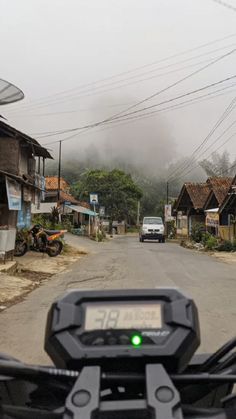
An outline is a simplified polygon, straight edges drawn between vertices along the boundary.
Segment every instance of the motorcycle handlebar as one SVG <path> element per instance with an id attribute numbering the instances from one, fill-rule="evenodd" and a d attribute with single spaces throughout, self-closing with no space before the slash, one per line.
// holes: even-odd
<path id="1" fill-rule="evenodd" d="M 166 419 L 212 419 L 236 419 L 236 406 L 231 408 L 207 408 L 201 409 L 191 406 L 188 400 L 183 401 L 179 395 L 182 386 L 199 383 L 201 386 L 209 384 L 223 384 L 236 382 L 236 376 L 234 375 L 200 373 L 201 374 L 175 374 L 169 375 L 160 364 L 146 365 L 146 374 L 137 374 L 105 373 L 101 371 L 100 367 L 84 367 L 81 372 L 47 367 L 25 365 L 12 359 L 8 361 L 5 356 L 0 362 L 0 381 L 5 382 L 9 394 L 12 381 L 12 377 L 16 379 L 13 391 L 20 394 L 25 385 L 25 381 L 32 386 L 32 382 L 39 387 L 34 396 L 34 402 L 38 409 L 4 404 L 4 396 L 0 402 L 0 419 L 22 418 L 26 419 L 30 417 L 38 418 L 77 419 L 91 419 L 95 409 L 99 412 L 95 418 L 99 419 L 99 413 L 103 419 L 114 418 L 118 419 L 129 418 Z M 103 390 L 107 388 L 118 388 L 127 385 L 128 392 L 135 387 L 142 392 L 145 386 L 144 399 L 123 399 L 121 394 L 115 391 L 116 400 L 103 399 L 99 400 Z M 59 399 L 60 409 L 50 410 L 52 401 L 49 395 L 64 390 L 64 403 Z M 82 400 L 87 392 L 90 396 L 87 405 L 82 403 L 79 395 L 82 390 Z M 43 399 L 42 409 L 39 408 Z M 84 408 L 88 411 L 86 416 Z M 32 390 L 30 386 L 29 395 Z"/>

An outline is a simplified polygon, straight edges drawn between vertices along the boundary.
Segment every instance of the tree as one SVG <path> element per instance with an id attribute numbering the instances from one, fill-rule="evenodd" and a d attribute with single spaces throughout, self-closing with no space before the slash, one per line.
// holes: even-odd
<path id="1" fill-rule="evenodd" d="M 137 209 L 137 201 L 141 199 L 142 195 L 142 192 L 140 188 L 132 179 L 131 175 L 117 169 L 111 171 L 103 170 L 89 170 L 84 173 L 79 181 L 74 186 L 74 192 L 77 198 L 83 200 L 88 200 L 89 194 L 92 193 L 98 193 L 99 201 L 100 205 L 105 206 L 107 215 L 109 215 L 110 227 L 110 231 L 112 226 L 112 222 L 116 220 L 120 221 L 124 219 L 130 222 L 135 220 Z"/>
<path id="2" fill-rule="evenodd" d="M 226 151 L 222 154 L 220 154 L 216 152 L 212 153 L 212 155 L 211 160 L 209 160 L 205 159 L 200 162 L 200 166 L 203 168 L 207 175 L 208 176 L 212 177 L 219 176 L 233 176 L 235 172 L 235 167 L 231 167 L 236 165 L 236 161 L 232 162 L 230 162 L 230 157 L 229 153 Z"/>

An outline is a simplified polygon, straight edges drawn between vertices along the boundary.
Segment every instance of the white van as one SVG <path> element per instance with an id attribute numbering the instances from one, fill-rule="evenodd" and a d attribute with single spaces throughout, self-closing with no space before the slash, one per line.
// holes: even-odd
<path id="1" fill-rule="evenodd" d="M 161 217 L 144 217 L 142 225 L 140 230 L 139 237 L 140 242 L 144 242 L 145 239 L 154 240 L 158 240 L 160 243 L 164 243 L 165 241 L 164 226 L 163 221 Z"/>

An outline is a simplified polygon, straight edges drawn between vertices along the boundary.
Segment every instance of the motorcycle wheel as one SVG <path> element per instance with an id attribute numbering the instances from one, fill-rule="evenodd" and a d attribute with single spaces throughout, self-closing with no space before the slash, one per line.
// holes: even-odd
<path id="1" fill-rule="evenodd" d="M 27 244 L 25 242 L 17 240 L 15 245 L 14 256 L 19 257 L 24 255 L 27 251 Z"/>
<path id="2" fill-rule="evenodd" d="M 49 244 L 48 242 L 47 249 L 47 254 L 51 257 L 55 257 L 59 255 L 61 253 L 63 246 L 62 242 L 58 240 L 54 240 Z"/>

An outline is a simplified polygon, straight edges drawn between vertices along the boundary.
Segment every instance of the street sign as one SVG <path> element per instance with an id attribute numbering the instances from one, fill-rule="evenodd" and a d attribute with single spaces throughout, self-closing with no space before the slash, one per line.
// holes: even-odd
<path id="1" fill-rule="evenodd" d="M 171 204 L 167 204 L 169 205 L 165 205 L 165 222 L 167 222 L 172 220 L 171 209 Z"/>
<path id="2" fill-rule="evenodd" d="M 105 215 L 105 207 L 103 206 L 102 205 L 99 209 L 99 213 L 100 217 L 104 217 Z"/>
<path id="3" fill-rule="evenodd" d="M 219 214 L 216 212 L 206 212 L 206 226 L 214 227 L 218 227 L 219 225 Z"/>
<path id="4" fill-rule="evenodd" d="M 97 205 L 98 203 L 98 194 L 94 193 L 95 194 L 90 194 L 90 204 Z"/>

